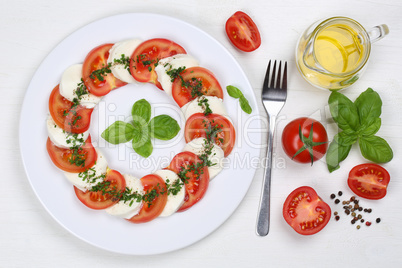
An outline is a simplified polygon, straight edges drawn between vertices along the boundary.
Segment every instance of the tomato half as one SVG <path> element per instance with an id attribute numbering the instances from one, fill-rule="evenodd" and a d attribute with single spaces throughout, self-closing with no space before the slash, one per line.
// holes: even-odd
<path id="1" fill-rule="evenodd" d="M 383 198 L 387 192 L 387 187 L 390 181 L 390 176 L 387 170 L 380 166 L 372 163 L 356 165 L 350 172 L 348 179 L 348 185 L 353 192 L 357 195 L 364 198 L 375 200 Z"/>
<path id="2" fill-rule="evenodd" d="M 103 44 L 91 50 L 86 57 L 83 64 L 82 76 L 85 84 L 89 92 L 97 96 L 103 96 L 107 94 L 112 90 L 128 84 L 116 78 L 112 73 L 108 73 L 106 76 L 102 76 L 104 80 L 99 79 L 95 76 L 91 74 L 95 71 L 103 68 L 108 65 L 107 61 L 109 56 L 109 50 L 112 48 L 113 44 Z"/>
<path id="3" fill-rule="evenodd" d="M 180 77 L 176 78 L 172 85 L 172 93 L 173 97 L 177 104 L 181 107 L 190 101 L 202 95 L 215 96 L 219 98 L 223 99 L 223 92 L 221 87 L 219 83 L 213 74 L 213 73 L 206 69 L 201 67 L 192 67 L 187 69 L 186 69 L 181 73 L 182 79 Z"/>
<path id="4" fill-rule="evenodd" d="M 83 106 L 79 105 L 73 107 L 73 103 L 62 96 L 59 91 L 59 85 L 57 85 L 51 93 L 49 100 L 49 110 L 52 117 L 55 123 L 61 128 L 68 132 L 75 133 L 82 133 L 88 130 L 90 124 L 91 116 L 93 109 L 88 109 Z"/>
<path id="5" fill-rule="evenodd" d="M 112 206 L 118 202 L 120 198 L 119 194 L 125 190 L 126 186 L 126 182 L 124 178 L 118 171 L 109 169 L 106 174 L 106 176 L 103 182 L 110 182 L 110 184 L 105 187 L 104 191 L 88 191 L 90 190 L 84 192 L 75 187 L 74 188 L 75 193 L 79 200 L 86 206 L 92 209 L 99 210 L 105 209 Z"/>
<path id="6" fill-rule="evenodd" d="M 84 171 L 92 167 L 95 163 L 97 159 L 97 154 L 95 149 L 91 143 L 91 138 L 89 135 L 83 146 L 76 150 L 72 149 L 61 148 L 54 145 L 50 139 L 48 138 L 46 146 L 49 155 L 53 163 L 59 168 L 64 171 L 72 173 L 79 173 Z"/>
<path id="7" fill-rule="evenodd" d="M 252 19 L 244 12 L 239 11 L 234 14 L 227 20 L 225 28 L 227 35 L 234 46 L 241 50 L 246 52 L 250 52 L 256 50 L 261 44 L 261 37 L 258 29 L 256 25 Z"/>
<path id="8" fill-rule="evenodd" d="M 331 210 L 328 204 L 321 199 L 313 188 L 307 186 L 303 186 L 296 189 L 290 193 L 283 205 L 283 216 L 286 222 L 298 233 L 304 235 L 312 235 L 322 230 L 328 223 L 331 217 Z"/>
<path id="9" fill-rule="evenodd" d="M 164 209 L 167 202 L 167 196 L 166 185 L 163 179 L 159 176 L 154 174 L 150 174 L 145 176 L 141 178 L 141 182 L 144 187 L 144 190 L 146 194 L 152 191 L 156 192 L 155 197 L 152 201 L 143 204 L 139 213 L 128 220 L 133 223 L 143 223 L 148 222 L 154 219 L 160 215 Z"/>
<path id="10" fill-rule="evenodd" d="M 186 193 L 183 205 L 179 208 L 178 212 L 184 211 L 188 209 L 202 199 L 205 194 L 209 184 L 209 174 L 207 166 L 196 168 L 196 166 L 202 163 L 199 157 L 193 153 L 185 151 L 178 154 L 173 158 L 168 168 L 169 169 L 178 174 L 183 172 L 185 169 L 185 175 L 186 179 L 184 182 Z M 191 172 L 190 169 L 194 169 Z"/>
<path id="11" fill-rule="evenodd" d="M 327 151 L 328 145 L 328 138 L 327 133 L 323 125 L 319 122 L 310 118 L 303 117 L 294 120 L 287 124 L 284 129 L 282 135 L 282 146 L 286 154 L 293 160 L 300 163 L 311 163 L 323 157 Z M 301 130 L 301 137 L 299 130 Z"/>
<path id="12" fill-rule="evenodd" d="M 158 88 L 163 89 L 157 79 L 157 75 L 155 71 L 155 67 L 161 59 L 179 54 L 186 54 L 186 51 L 179 45 L 170 40 L 157 38 L 148 40 L 142 43 L 136 48 L 131 56 L 130 63 L 130 71 L 132 75 L 137 81 L 142 82 L 147 82 L 154 83 Z"/>
<path id="13" fill-rule="evenodd" d="M 196 113 L 191 116 L 186 122 L 184 136 L 187 143 L 196 138 L 205 137 L 203 138 L 212 139 L 214 143 L 221 147 L 224 152 L 224 156 L 226 157 L 230 154 L 233 149 L 235 142 L 236 137 L 235 130 L 232 124 L 226 117 L 216 114 L 211 114 L 206 116 L 202 113 Z M 209 131 L 212 129 L 220 129 L 220 131 Z"/>

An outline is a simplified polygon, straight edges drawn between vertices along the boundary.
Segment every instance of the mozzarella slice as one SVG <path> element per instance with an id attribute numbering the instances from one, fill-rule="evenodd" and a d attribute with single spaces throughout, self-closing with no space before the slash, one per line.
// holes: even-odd
<path id="1" fill-rule="evenodd" d="M 76 64 L 67 68 L 62 75 L 59 87 L 60 94 L 69 101 L 73 101 L 77 96 L 76 91 L 78 84 L 82 82 L 82 64 Z M 79 101 L 80 105 L 84 106 L 89 109 L 94 108 L 98 104 L 101 99 L 101 97 L 96 96 L 90 93 L 81 96 Z"/>
<path id="2" fill-rule="evenodd" d="M 105 211 L 109 214 L 115 216 L 127 219 L 129 219 L 138 214 L 141 209 L 142 205 L 142 201 L 138 202 L 135 201 L 135 200 L 131 200 L 134 202 L 129 201 L 125 202 L 124 201 L 120 201 L 116 204 L 111 207 L 106 209 Z M 126 175 L 123 175 L 126 181 L 126 187 L 130 189 L 132 193 L 137 192 L 142 195 L 144 194 L 144 188 L 142 184 L 140 179 L 137 178 L 130 175 L 124 174 Z"/>
<path id="3" fill-rule="evenodd" d="M 106 174 L 107 168 L 108 167 L 107 162 L 105 158 L 102 154 L 100 150 L 96 149 L 97 155 L 97 159 L 95 165 L 91 168 L 86 171 L 88 172 L 74 173 L 64 172 L 65 177 L 75 186 L 82 191 L 86 191 L 90 189 L 98 183 L 103 181 L 102 175 Z M 88 179 L 85 179 L 85 175 L 87 175 Z"/>
<path id="4" fill-rule="evenodd" d="M 213 144 L 213 146 L 211 150 L 211 153 L 208 158 L 211 162 L 213 165 L 207 168 L 210 176 L 210 180 L 211 180 L 218 174 L 222 171 L 223 167 L 224 152 L 223 151 L 220 147 L 215 144 Z M 190 141 L 192 142 L 187 143 L 183 149 L 183 151 L 188 151 L 193 153 L 199 156 L 203 154 L 205 151 L 204 144 L 205 146 L 206 139 L 202 138 L 197 138 Z"/>
<path id="5" fill-rule="evenodd" d="M 181 108 L 186 120 L 192 115 L 196 113 L 204 113 L 205 111 L 205 105 L 199 105 L 200 98 L 201 99 L 206 99 L 210 109 L 212 110 L 212 113 L 221 115 L 226 116 L 227 116 L 227 112 L 222 99 L 219 98 L 214 96 L 201 96 L 203 97 L 198 97 L 185 105 Z"/>
<path id="6" fill-rule="evenodd" d="M 176 195 L 174 195 L 171 193 L 168 195 L 167 202 L 164 209 L 160 215 L 160 217 L 166 217 L 171 215 L 174 213 L 183 205 L 185 196 L 185 189 L 184 184 Z M 154 173 L 155 174 L 161 177 L 165 182 L 169 179 L 169 184 L 172 185 L 178 180 L 180 181 L 180 179 L 176 173 L 170 170 L 159 170 Z"/>
<path id="7" fill-rule="evenodd" d="M 89 131 L 79 134 L 74 134 L 67 132 L 58 126 L 56 124 L 51 116 L 49 114 L 47 121 L 47 125 L 48 135 L 50 139 L 57 147 L 64 148 L 69 148 L 74 146 L 75 145 L 80 146 L 81 144 L 85 142 L 89 135 Z"/>
<path id="8" fill-rule="evenodd" d="M 157 73 L 158 80 L 165 92 L 170 96 L 172 96 L 172 84 L 171 77 L 167 73 L 168 71 L 182 67 L 190 68 L 191 67 L 200 66 L 197 60 L 191 56 L 187 54 L 178 54 L 173 56 L 165 58 L 160 60 L 158 64 L 155 68 L 155 72 Z"/>
<path id="9" fill-rule="evenodd" d="M 113 64 L 115 59 L 118 60 L 124 54 L 125 57 L 131 57 L 134 51 L 137 47 L 142 41 L 138 39 L 130 39 L 132 40 L 127 40 L 116 43 L 113 45 L 109 52 L 109 56 L 107 62 Z M 137 83 L 137 82 L 123 65 L 119 64 L 111 66 L 112 73 L 115 77 L 124 82 L 129 83 Z"/>

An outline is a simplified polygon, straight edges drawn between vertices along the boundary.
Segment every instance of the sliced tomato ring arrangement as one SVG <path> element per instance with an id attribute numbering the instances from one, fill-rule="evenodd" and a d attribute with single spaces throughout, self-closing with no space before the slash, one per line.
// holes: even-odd
<path id="1" fill-rule="evenodd" d="M 192 67 L 185 70 L 180 74 L 182 76 L 176 78 L 172 85 L 172 93 L 173 97 L 177 104 L 181 107 L 192 100 L 202 95 L 213 96 L 223 99 L 223 92 L 221 87 L 218 81 L 213 74 L 213 73 L 206 69 L 201 67 Z"/>
<path id="2" fill-rule="evenodd" d="M 95 149 L 92 145 L 90 135 L 87 139 L 84 144 L 84 145 L 76 149 L 70 149 L 62 148 L 55 146 L 49 138 L 48 138 L 46 147 L 49 155 L 53 163 L 59 168 L 64 171 L 72 173 L 78 173 L 83 172 L 88 169 L 92 167 L 95 163 L 97 159 L 97 154 Z"/>
<path id="3" fill-rule="evenodd" d="M 103 189 L 98 191 L 90 191 L 88 190 L 84 192 L 75 187 L 74 188 L 76 195 L 81 202 L 86 206 L 91 209 L 100 210 L 105 209 L 119 202 L 119 198 L 118 193 L 123 193 L 126 187 L 126 182 L 124 178 L 118 171 L 109 169 L 106 174 L 104 181 L 102 182 L 103 186 Z"/>
<path id="4" fill-rule="evenodd" d="M 246 52 L 250 52 L 256 50 L 261 44 L 261 37 L 257 26 L 251 18 L 245 13 L 241 11 L 238 11 L 229 18 L 226 23 L 225 27 L 227 35 L 234 46 L 241 50 Z"/>
<path id="5" fill-rule="evenodd" d="M 390 181 L 390 175 L 387 170 L 380 166 L 376 164 L 370 163 L 355 166 L 349 173 L 348 181 L 348 185 L 351 190 L 357 195 L 364 198 L 375 200 L 383 198 L 387 192 L 387 187 Z"/>
<path id="6" fill-rule="evenodd" d="M 103 96 L 107 94 L 112 90 L 125 85 L 128 84 L 118 79 L 110 72 L 105 75 L 100 75 L 103 79 L 98 79 L 96 75 L 93 74 L 94 71 L 101 69 L 109 65 L 107 62 L 109 55 L 109 51 L 114 44 L 105 44 L 94 48 L 94 49 L 89 52 L 84 61 L 83 66 L 82 75 L 84 83 L 87 88 L 89 92 L 97 96 Z"/>
<path id="7" fill-rule="evenodd" d="M 157 79 L 157 75 L 155 71 L 155 67 L 161 59 L 179 54 L 186 54 L 185 49 L 180 46 L 172 41 L 165 39 L 157 38 L 148 40 L 142 43 L 136 48 L 131 56 L 130 61 L 130 71 L 132 75 L 137 81 L 142 82 L 147 82 L 155 84 L 158 88 L 163 89 Z"/>
<path id="8" fill-rule="evenodd" d="M 221 147 L 224 152 L 224 156 L 227 157 L 231 152 L 234 146 L 236 137 L 234 128 L 231 122 L 225 117 L 221 115 L 215 114 L 211 114 L 206 116 L 202 113 L 196 113 L 191 116 L 186 122 L 185 129 L 185 139 L 187 143 L 194 139 L 202 137 L 212 139 L 214 143 Z"/>
<path id="9" fill-rule="evenodd" d="M 68 100 L 61 95 L 59 89 L 59 85 L 57 85 L 51 93 L 49 100 L 49 110 L 52 117 L 57 126 L 68 132 L 75 133 L 82 133 L 88 130 L 90 124 L 91 116 L 93 109 L 88 109 L 83 106 L 79 105 L 74 105 L 74 103 Z"/>
<path id="10" fill-rule="evenodd" d="M 144 192 L 150 195 L 152 199 L 142 204 L 140 212 L 136 215 L 129 219 L 130 222 L 135 223 L 143 223 L 148 222 L 154 219 L 160 215 L 164 209 L 167 202 L 167 194 L 166 185 L 163 179 L 159 176 L 154 174 L 150 174 L 145 176 L 141 178 L 141 182 L 144 187 Z"/>
<path id="11" fill-rule="evenodd" d="M 331 210 L 328 204 L 321 199 L 313 188 L 307 186 L 303 186 L 296 189 L 290 193 L 283 205 L 283 216 L 286 222 L 298 233 L 304 235 L 312 235 L 322 230 L 328 223 L 331 217 Z"/>
<path id="12" fill-rule="evenodd" d="M 188 209 L 202 199 L 205 194 L 209 184 L 209 175 L 208 168 L 202 165 L 202 161 L 198 156 L 193 153 L 189 152 L 181 152 L 174 157 L 171 162 L 167 168 L 180 175 L 179 176 L 183 181 L 183 177 L 185 177 L 184 184 L 186 191 L 185 199 L 184 200 L 184 204 L 179 208 L 178 212 L 184 211 Z"/>

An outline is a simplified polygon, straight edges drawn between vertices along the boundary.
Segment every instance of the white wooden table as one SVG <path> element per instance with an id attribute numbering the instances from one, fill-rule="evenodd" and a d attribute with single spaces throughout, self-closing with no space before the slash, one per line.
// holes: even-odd
<path id="1" fill-rule="evenodd" d="M 156 0 L 140 1 L 136 0 L 94 1 L 61 0 L 57 1 L 38 0 L 34 1 L 2 1 L 0 12 L 0 90 L 1 94 L 0 105 L 0 161 L 2 168 L 0 195 L 0 267 L 45 267 L 64 266 L 86 267 L 95 265 L 101 267 L 135 265 L 139 267 L 177 266 L 196 267 L 288 267 L 297 265 L 301 267 L 333 266 L 398 267 L 402 261 L 402 231 L 400 227 L 402 220 L 400 201 L 402 182 L 400 170 L 402 143 L 402 121 L 399 117 L 402 113 L 402 2 L 398 0 L 325 1 L 295 0 L 273 1 L 262 0 L 248 1 L 235 0 L 173 1 Z M 278 123 L 272 187 L 271 230 L 269 236 L 261 238 L 255 235 L 255 224 L 262 180 L 262 170 L 258 169 L 253 182 L 244 200 L 232 216 L 217 230 L 201 241 L 184 249 L 162 255 L 141 257 L 115 254 L 94 247 L 74 237 L 51 218 L 37 199 L 26 177 L 19 152 L 18 135 L 19 116 L 25 91 L 35 71 L 47 54 L 65 37 L 86 24 L 104 17 L 129 12 L 150 12 L 172 16 L 188 22 L 209 33 L 226 47 L 240 63 L 248 77 L 257 97 L 259 97 L 268 59 L 280 59 L 289 61 L 289 87 L 288 100 Z M 312 166 L 296 164 L 285 156 L 278 138 L 287 122 L 301 116 L 310 116 L 328 123 L 326 105 L 329 93 L 314 88 L 302 80 L 295 67 L 294 52 L 296 41 L 303 30 L 315 20 L 336 15 L 348 16 L 357 20 L 367 27 L 383 23 L 390 27 L 390 35 L 373 46 L 369 65 L 363 77 L 344 93 L 353 100 L 369 86 L 379 92 L 383 101 L 382 126 L 379 135 L 387 139 L 394 151 L 394 159 L 385 166 L 391 175 L 388 195 L 380 201 L 361 201 L 373 209 L 372 218 L 381 217 L 383 222 L 357 230 L 345 216 L 338 222 L 332 220 L 322 232 L 310 237 L 303 237 L 295 233 L 282 219 L 282 205 L 287 195 L 298 186 L 307 185 L 314 187 L 324 200 L 330 203 L 333 210 L 342 211 L 328 198 L 331 193 L 342 190 L 345 196 L 353 195 L 346 183 L 347 174 L 353 166 L 365 162 L 357 147 L 353 148 L 350 157 L 342 163 L 341 169 L 331 174 L 326 171 L 325 163 L 321 160 Z M 224 32 L 224 23 L 236 10 L 243 10 L 251 16 L 259 27 L 263 39 L 261 48 L 252 53 L 241 53 L 231 45 Z M 327 123 L 327 129 L 331 137 L 336 129 Z"/>

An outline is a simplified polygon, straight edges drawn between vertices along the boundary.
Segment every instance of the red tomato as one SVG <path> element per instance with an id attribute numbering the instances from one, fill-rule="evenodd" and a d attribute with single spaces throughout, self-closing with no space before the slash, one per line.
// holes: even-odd
<path id="1" fill-rule="evenodd" d="M 56 146 L 51 142 L 50 138 L 48 138 L 46 147 L 49 155 L 54 164 L 59 168 L 64 171 L 72 173 L 79 173 L 84 171 L 92 167 L 95 163 L 97 159 L 97 154 L 95 149 L 91 143 L 91 137 L 89 136 L 85 142 L 86 143 L 77 150 L 61 148 Z"/>
<path id="2" fill-rule="evenodd" d="M 390 181 L 390 176 L 386 169 L 376 164 L 370 163 L 355 166 L 350 172 L 348 179 L 348 184 L 351 190 L 357 195 L 364 198 L 376 200 L 382 198 L 386 195 L 387 191 L 387 187 Z"/>
<path id="3" fill-rule="evenodd" d="M 307 186 L 303 186 L 296 189 L 290 193 L 283 205 L 283 216 L 286 222 L 298 233 L 304 235 L 312 235 L 322 230 L 328 223 L 331 217 L 331 210 L 328 204 L 323 201 L 317 194 L 313 188 Z"/>
<path id="4" fill-rule="evenodd" d="M 126 85 L 126 83 L 116 78 L 112 73 L 108 73 L 106 76 L 102 76 L 104 80 L 100 80 L 93 75 L 90 75 L 95 71 L 103 68 L 108 65 L 107 61 L 109 56 L 109 51 L 114 44 L 105 44 L 94 48 L 94 49 L 89 52 L 84 61 L 82 75 L 84 83 L 87 88 L 89 92 L 97 96 L 103 96 L 107 94 L 112 90 L 119 87 Z"/>
<path id="5" fill-rule="evenodd" d="M 109 169 L 106 174 L 104 182 L 110 182 L 110 184 L 105 187 L 104 191 L 88 191 L 84 192 L 75 187 L 74 188 L 76 195 L 81 202 L 86 206 L 92 209 L 99 210 L 105 209 L 115 204 L 119 201 L 121 193 L 125 190 L 126 186 L 126 182 L 124 178 L 118 171 Z"/>
<path id="6" fill-rule="evenodd" d="M 143 187 L 144 185 L 144 190 L 146 194 L 154 190 L 156 191 L 155 198 L 149 203 L 143 203 L 142 207 L 139 213 L 128 220 L 133 223 L 143 223 L 148 222 L 154 219 L 160 215 L 164 209 L 167 202 L 167 194 L 166 185 L 163 179 L 159 176 L 154 174 L 144 176 L 141 180 Z"/>
<path id="7" fill-rule="evenodd" d="M 52 117 L 56 124 L 63 129 L 68 132 L 75 133 L 82 133 L 88 130 L 90 124 L 91 116 L 93 109 L 88 109 L 80 105 L 73 107 L 73 102 L 66 99 L 60 94 L 59 89 L 59 84 L 53 90 L 50 96 L 49 101 L 49 110 Z"/>
<path id="8" fill-rule="evenodd" d="M 184 182 L 186 192 L 185 201 L 178 211 L 180 212 L 188 209 L 202 199 L 205 194 L 209 184 L 209 175 L 208 168 L 205 166 L 196 168 L 196 166 L 202 163 L 198 156 L 193 153 L 189 152 L 181 152 L 174 157 L 171 162 L 168 168 L 169 169 L 178 174 L 183 172 L 183 170 L 186 170 L 185 175 L 187 178 Z M 195 170 L 190 171 L 191 167 Z"/>
<path id="9" fill-rule="evenodd" d="M 214 140 L 214 143 L 221 147 L 224 152 L 226 158 L 231 152 L 234 146 L 235 142 L 235 130 L 232 124 L 226 117 L 216 114 L 211 114 L 206 116 L 202 113 L 196 113 L 191 116 L 186 122 L 185 131 L 185 139 L 187 143 L 196 138 L 203 137 L 208 139 L 210 138 Z M 212 132 L 212 136 L 209 129 L 219 129 L 222 131 L 216 132 Z"/>
<path id="10" fill-rule="evenodd" d="M 173 97 L 177 104 L 181 107 L 190 101 L 201 95 L 215 96 L 219 98 L 223 99 L 223 92 L 221 87 L 219 83 L 212 73 L 208 70 L 204 68 L 200 67 L 193 67 L 184 70 L 181 74 L 182 78 L 176 78 L 172 86 L 172 93 Z"/>
<path id="11" fill-rule="evenodd" d="M 284 128 L 282 135 L 282 145 L 285 152 L 292 160 L 301 163 L 309 163 L 313 164 L 313 162 L 323 157 L 327 151 L 328 143 L 328 138 L 326 130 L 322 124 L 314 119 L 303 117 L 304 118 L 299 118 L 292 121 Z M 300 134 L 299 129 L 301 129 L 302 137 Z"/>
<path id="12" fill-rule="evenodd" d="M 157 79 L 157 75 L 155 71 L 155 67 L 159 61 L 161 59 L 179 54 L 186 54 L 186 51 L 179 45 L 171 41 L 166 39 L 159 39 L 154 39 L 148 40 L 142 43 L 136 48 L 131 57 L 130 64 L 130 71 L 132 75 L 137 81 L 142 82 L 147 82 L 154 83 L 158 88 L 163 89 Z"/>
<path id="13" fill-rule="evenodd" d="M 246 14 L 244 12 L 238 11 L 229 18 L 226 23 L 226 31 L 227 35 L 234 46 L 241 50 L 246 52 L 250 52 L 256 50 L 261 44 L 261 39 L 259 31 L 256 25 L 252 19 Z"/>

